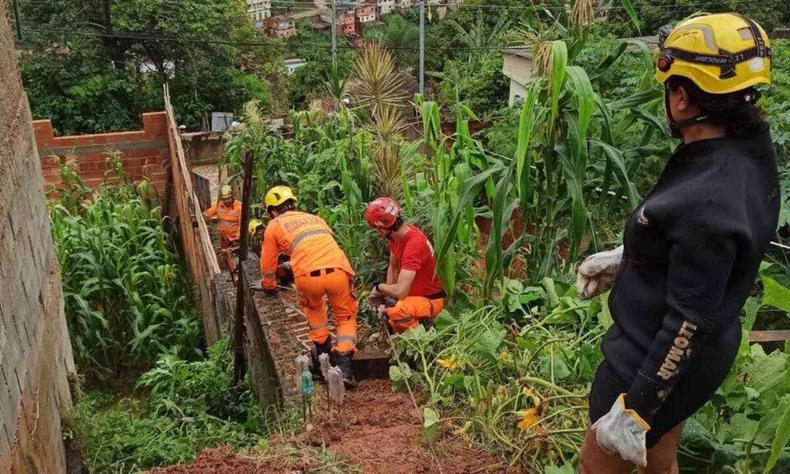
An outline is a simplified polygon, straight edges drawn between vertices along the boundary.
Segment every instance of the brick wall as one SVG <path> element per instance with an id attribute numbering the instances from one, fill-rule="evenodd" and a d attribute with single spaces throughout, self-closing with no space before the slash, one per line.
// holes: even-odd
<path id="1" fill-rule="evenodd" d="M 67 375 L 74 369 L 69 339 L 64 316 L 59 271 L 50 231 L 43 186 L 43 180 L 31 124 L 31 115 L 17 67 L 13 40 L 6 18 L 0 20 L 0 108 L 0 162 L 2 166 L 0 173 L 0 473 L 61 473 L 66 471 L 65 457 L 60 416 L 71 406 Z"/>
<path id="2" fill-rule="evenodd" d="M 108 166 L 107 157 L 114 152 L 120 152 L 123 156 L 124 168 L 127 174 L 135 182 L 145 177 L 152 181 L 160 195 L 164 195 L 167 178 L 167 168 L 170 155 L 167 133 L 167 120 L 165 112 L 143 113 L 142 118 L 144 129 L 140 131 L 132 131 L 56 137 L 50 120 L 39 120 L 32 122 L 37 146 L 47 190 L 60 185 L 60 178 L 54 157 L 72 157 L 78 162 L 78 171 L 87 186 L 95 187 L 102 183 Z"/>

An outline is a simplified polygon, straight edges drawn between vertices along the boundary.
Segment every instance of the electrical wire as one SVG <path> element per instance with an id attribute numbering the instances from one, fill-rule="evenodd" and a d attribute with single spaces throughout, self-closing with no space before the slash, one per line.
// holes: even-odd
<path id="1" fill-rule="evenodd" d="M 72 34 L 79 36 L 122 39 L 131 39 L 143 41 L 156 41 L 211 45 L 223 45 L 241 47 L 255 47 L 284 48 L 285 44 L 257 41 L 239 41 L 212 39 L 211 40 L 185 37 L 179 37 L 148 33 L 141 33 L 129 31 L 116 31 L 112 32 L 90 31 L 44 28 L 26 28 L 25 32 L 61 34 L 66 35 Z M 506 46 L 495 47 L 441 46 L 432 46 L 429 50 L 466 51 L 492 51 L 501 52 L 512 47 Z M 298 46 L 311 46 L 331 50 L 331 45 L 322 43 L 300 42 Z M 419 47 L 390 46 L 385 49 L 394 50 L 418 51 Z M 349 44 L 338 44 L 337 49 L 355 50 L 360 48 Z"/>

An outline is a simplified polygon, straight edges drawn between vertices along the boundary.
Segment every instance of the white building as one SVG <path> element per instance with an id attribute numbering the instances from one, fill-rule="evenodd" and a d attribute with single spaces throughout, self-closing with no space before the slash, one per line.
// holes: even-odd
<path id="1" fill-rule="evenodd" d="M 533 72 L 532 53 L 531 49 L 522 47 L 506 48 L 503 54 L 503 74 L 508 77 L 510 81 L 508 105 L 512 106 L 523 100 L 526 94 L 526 86 L 530 80 Z"/>
<path id="2" fill-rule="evenodd" d="M 264 29 L 265 20 L 271 16 L 271 0 L 246 0 L 247 6 L 247 11 L 256 29 L 260 30 Z"/>
<path id="3" fill-rule="evenodd" d="M 377 0 L 377 5 L 379 16 L 387 14 L 394 10 L 396 7 L 396 0 Z"/>
<path id="4" fill-rule="evenodd" d="M 290 59 L 286 59 L 282 62 L 286 70 L 287 75 L 291 75 L 297 69 L 305 65 L 306 64 L 306 60 L 299 58 L 294 58 Z"/>
<path id="5" fill-rule="evenodd" d="M 398 5 L 398 7 L 402 10 L 404 10 L 410 8 L 415 4 L 415 0 L 399 0 Z"/>
<path id="6" fill-rule="evenodd" d="M 510 79 L 508 105 L 512 106 L 524 100 L 527 86 L 534 74 L 534 67 L 532 53 L 531 49 L 526 47 L 513 47 L 507 48 L 503 51 L 503 66 L 502 73 Z M 641 36 L 643 37 L 629 38 L 625 39 L 638 41 L 643 43 L 650 51 L 658 46 L 658 36 Z M 637 45 L 629 44 L 628 50 L 634 52 L 641 51 Z"/>

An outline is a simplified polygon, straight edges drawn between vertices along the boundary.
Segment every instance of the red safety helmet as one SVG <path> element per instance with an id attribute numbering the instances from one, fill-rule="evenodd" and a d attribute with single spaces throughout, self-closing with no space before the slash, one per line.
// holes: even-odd
<path id="1" fill-rule="evenodd" d="M 388 197 L 380 197 L 369 203 L 365 211 L 365 218 L 369 226 L 378 229 L 391 229 L 396 223 L 401 214 L 401 210 L 397 203 L 392 199 Z"/>

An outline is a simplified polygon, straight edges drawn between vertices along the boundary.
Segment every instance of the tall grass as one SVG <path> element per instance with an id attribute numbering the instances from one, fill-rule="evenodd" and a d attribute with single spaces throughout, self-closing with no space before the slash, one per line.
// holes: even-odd
<path id="1" fill-rule="evenodd" d="M 91 376 L 108 377 L 130 369 L 145 369 L 162 353 L 178 346 L 182 353 L 196 350 L 200 328 L 191 296 L 191 288 L 168 234 L 164 228 L 161 210 L 150 196 L 148 182 L 143 182 L 136 189 L 127 181 L 118 155 L 110 158 L 115 184 L 106 183 L 95 191 L 88 191 L 76 173 L 74 161 L 60 162 L 60 168 L 66 188 L 50 204 L 51 227 L 61 268 L 66 317 L 76 360 L 81 370 Z"/>

